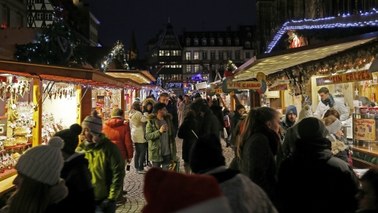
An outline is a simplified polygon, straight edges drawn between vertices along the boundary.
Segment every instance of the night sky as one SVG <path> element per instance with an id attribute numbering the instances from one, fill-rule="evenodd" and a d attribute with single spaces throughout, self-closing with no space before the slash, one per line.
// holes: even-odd
<path id="1" fill-rule="evenodd" d="M 165 28 L 169 17 L 177 35 L 185 29 L 189 31 L 193 30 L 197 31 L 226 30 L 226 26 L 231 26 L 235 30 L 238 25 L 248 25 L 255 24 L 255 0 L 105 0 L 89 0 L 92 11 L 101 23 L 99 34 L 101 43 L 105 46 L 112 46 L 116 40 L 122 40 L 127 48 L 133 31 L 135 32 L 139 52 L 146 52 L 145 44 L 151 38 L 161 29 Z"/>

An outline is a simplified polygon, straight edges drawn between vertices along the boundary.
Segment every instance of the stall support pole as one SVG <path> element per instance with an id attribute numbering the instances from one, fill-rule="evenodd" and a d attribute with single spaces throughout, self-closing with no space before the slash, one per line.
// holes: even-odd
<path id="1" fill-rule="evenodd" d="M 41 89 L 42 87 L 42 83 L 40 79 L 35 78 L 34 80 L 33 78 L 33 102 L 34 106 L 36 106 L 33 113 L 33 119 L 35 123 L 35 124 L 32 130 L 32 147 L 36 146 L 40 144 L 42 140 L 42 134 L 41 136 L 42 130 L 42 97 L 41 99 L 42 93 Z"/>
<path id="2" fill-rule="evenodd" d="M 80 116 L 81 118 L 85 118 L 86 116 L 91 115 L 94 106 L 92 106 L 92 88 L 87 88 L 87 92 L 84 94 L 82 94 L 81 99 L 80 105 L 81 107 L 81 112 Z M 80 122 L 81 124 L 81 119 Z"/>
<path id="3" fill-rule="evenodd" d="M 250 102 L 251 109 L 252 108 L 257 107 L 261 107 L 261 98 L 259 93 L 253 90 L 249 90 Z"/>
<path id="4" fill-rule="evenodd" d="M 121 91 L 121 107 L 120 107 L 124 112 L 126 109 L 124 98 L 125 96 L 125 91 L 123 88 Z"/>
<path id="5" fill-rule="evenodd" d="M 284 109 L 285 107 L 285 92 L 286 91 L 282 90 L 280 92 L 281 105 L 281 109 Z"/>
<path id="6" fill-rule="evenodd" d="M 81 124 L 82 117 L 81 106 L 82 106 L 81 103 L 81 98 L 83 94 L 82 93 L 82 89 L 81 85 L 77 85 L 75 86 L 76 92 L 76 100 L 77 106 L 76 111 L 77 115 L 76 122 L 79 124 Z"/>

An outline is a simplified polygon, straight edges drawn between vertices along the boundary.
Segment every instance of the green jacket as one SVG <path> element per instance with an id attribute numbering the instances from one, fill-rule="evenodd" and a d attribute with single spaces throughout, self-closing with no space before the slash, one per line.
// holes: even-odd
<path id="1" fill-rule="evenodd" d="M 96 201 L 101 201 L 107 199 L 115 201 L 120 195 L 123 189 L 123 183 L 125 175 L 125 163 L 117 146 L 111 142 L 108 138 L 101 134 L 100 138 L 100 142 L 93 144 L 86 145 L 82 142 L 77 149 L 77 151 L 86 153 L 84 154 L 89 163 L 89 169 L 91 173 L 92 177 L 91 181 L 94 188 L 95 198 Z"/>
<path id="2" fill-rule="evenodd" d="M 163 160 L 161 152 L 161 143 L 160 138 L 161 134 L 160 134 L 158 122 L 157 118 L 155 114 L 151 114 L 148 118 L 147 124 L 146 127 L 146 133 L 145 137 L 148 142 L 148 150 L 149 160 L 153 162 L 162 162 Z M 172 120 L 170 115 L 169 114 L 163 118 L 167 122 L 168 126 L 168 135 L 171 154 L 171 158 L 176 161 L 177 159 L 176 154 L 177 152 L 175 140 L 175 135 L 173 135 L 173 125 Z"/>

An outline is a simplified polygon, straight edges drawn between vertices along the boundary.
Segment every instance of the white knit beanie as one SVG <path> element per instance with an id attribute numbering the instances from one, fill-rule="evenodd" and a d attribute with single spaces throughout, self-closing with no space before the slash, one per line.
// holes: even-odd
<path id="1" fill-rule="evenodd" d="M 63 148 L 64 144 L 63 140 L 59 137 L 52 137 L 49 141 L 48 145 L 41 145 L 30 149 L 23 154 L 19 159 L 15 167 L 18 172 L 19 173 L 39 182 L 44 183 L 50 185 L 54 185 L 58 183 L 60 179 L 60 174 L 63 167 L 64 161 L 61 150 Z"/>
<path id="2" fill-rule="evenodd" d="M 92 131 L 91 132 L 98 134 L 102 133 L 102 119 L 98 116 L 96 111 L 92 112 L 92 115 L 85 117 L 85 118 L 82 123 L 82 127 L 84 128 L 88 128 Z"/>

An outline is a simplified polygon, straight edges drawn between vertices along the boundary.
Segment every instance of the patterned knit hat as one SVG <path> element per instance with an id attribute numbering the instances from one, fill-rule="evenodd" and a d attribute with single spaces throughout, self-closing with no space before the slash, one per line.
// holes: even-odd
<path id="1" fill-rule="evenodd" d="M 39 182 L 44 183 L 50 185 L 54 185 L 58 183 L 60 178 L 60 174 L 63 167 L 64 161 L 61 150 L 64 144 L 63 140 L 59 137 L 53 137 L 49 140 L 48 145 L 41 145 L 30 149 L 23 154 L 19 159 L 15 167 L 17 171 L 21 174 Z"/>
<path id="2" fill-rule="evenodd" d="M 98 116 L 97 111 L 93 111 L 92 114 L 92 115 L 85 117 L 85 118 L 82 123 L 82 127 L 85 128 L 89 128 L 93 133 L 100 134 L 102 131 L 102 119 Z"/>

